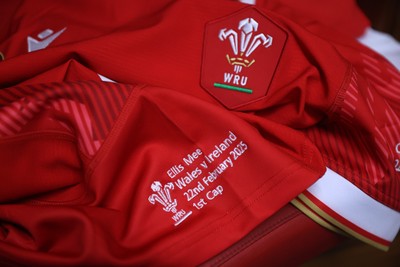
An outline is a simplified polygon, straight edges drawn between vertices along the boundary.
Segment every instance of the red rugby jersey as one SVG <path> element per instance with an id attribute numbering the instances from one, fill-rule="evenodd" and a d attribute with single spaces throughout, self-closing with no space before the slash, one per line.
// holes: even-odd
<path id="1" fill-rule="evenodd" d="M 25 264 L 95 264 L 100 261 L 121 264 L 179 263 L 197 264 L 234 242 L 321 176 L 326 165 L 348 178 L 339 166 L 339 160 L 361 174 L 351 181 L 369 195 L 394 209 L 398 209 L 398 174 L 392 171 L 396 154 L 390 154 L 383 160 L 372 157 L 367 166 L 358 160 L 358 152 L 371 151 L 381 145 L 391 147 L 396 139 L 374 138 L 376 121 L 364 97 L 369 82 L 360 69 L 364 65 L 359 50 L 381 62 L 376 55 L 345 38 L 333 43 L 310 33 L 294 22 L 267 10 L 247 8 L 238 3 L 219 1 L 194 1 L 120 2 L 109 5 L 89 1 L 79 4 L 79 11 L 70 3 L 66 6 L 51 1 L 23 2 L 11 20 L 4 24 L 9 34 L 0 45 L 6 60 L 0 64 L 0 82 L 8 97 L 4 105 L 6 112 L 4 131 L 9 134 L 19 133 L 23 127 L 14 125 L 8 107 L 18 111 L 28 94 L 28 117 L 15 117 L 24 125 L 41 133 L 53 128 L 57 131 L 70 131 L 72 147 L 67 146 L 58 157 L 66 156 L 65 180 L 52 184 L 48 180 L 61 174 L 46 176 L 49 170 L 44 168 L 44 181 L 35 181 L 24 191 L 16 185 L 3 200 L 12 203 L 23 197 L 29 201 L 12 209 L 5 205 L 5 215 L 15 209 L 16 214 L 5 219 L 27 230 L 33 236 L 39 236 L 44 239 L 38 246 L 9 225 L 4 231 L 12 242 L 4 242 L 3 256 L 9 260 L 16 258 Z M 335 125 L 341 125 L 359 151 L 329 161 L 344 150 L 329 150 L 331 136 L 337 133 Z M 234 164 L 226 158 L 229 140 L 240 149 L 256 147 L 257 153 L 247 158 L 245 165 L 228 175 Z M 50 224 L 58 230 L 66 227 L 58 217 L 59 212 L 71 212 L 66 218 L 77 223 L 69 224 L 71 243 L 65 241 L 65 237 L 37 226 Z M 223 160 L 204 177 L 201 165 L 186 173 L 185 164 L 200 159 L 213 162 L 214 158 Z M 122 83 L 113 85 L 87 81 L 97 79 L 96 72 Z M 58 101 L 59 92 L 50 101 L 50 105 L 42 102 L 50 97 L 40 92 L 44 90 L 69 92 Z M 130 104 L 135 97 L 112 96 L 105 87 L 137 96 L 139 105 Z M 271 168 L 289 172 L 299 179 L 286 179 L 284 175 L 270 176 Z M 45 201 L 58 201 L 64 205 L 50 206 L 36 200 L 37 194 L 45 194 Z M 304 164 L 295 172 L 284 165 L 294 159 Z M 383 187 L 370 185 L 377 177 L 370 167 L 384 170 L 378 181 Z M 344 117 L 352 106 L 367 112 L 348 118 Z M 262 185 L 271 186 L 270 182 L 280 184 L 259 195 L 254 190 Z M 72 244 L 81 244 L 83 239 L 86 245 L 83 254 L 70 250 Z M 356 133 L 360 130 L 366 133 L 365 138 L 373 141 L 368 149 Z M 212 207 L 206 199 L 215 195 L 226 199 Z M 136 247 L 125 234 L 140 235 L 141 245 Z M 361 95 L 355 105 L 347 105 L 352 98 L 354 86 Z M 218 179 L 224 177 L 225 186 L 205 190 Z M 58 158 L 48 153 L 40 166 L 53 166 L 47 162 Z M 28 243 L 33 252 L 23 258 L 18 257 Z M 255 31 L 253 42 L 238 43 L 239 35 L 244 40 Z M 234 56 L 235 49 L 251 56 L 245 59 Z M 41 114 L 33 123 L 25 124 L 30 115 Z M 131 89 L 134 84 L 150 84 L 142 89 Z M 55 252 L 49 256 L 41 253 L 49 247 Z M 113 99 L 121 104 L 108 111 Z M 374 98 L 379 104 L 384 102 L 379 92 Z M 80 201 L 81 191 L 91 198 Z M 192 191 L 180 189 L 190 182 Z M 38 148 L 33 145 L 30 155 L 38 153 Z M 316 172 L 309 171 L 307 164 L 313 165 Z M 124 106 L 130 106 L 130 112 L 123 113 Z M 314 139 L 316 133 L 329 136 Z M 307 138 L 311 138 L 319 150 L 309 143 Z M 36 218 L 33 223 L 27 221 L 27 216 Z M 202 208 L 208 214 L 198 217 Z M 154 85 L 169 89 L 151 89 Z M 84 183 L 77 183 L 83 173 Z M 137 131 L 140 137 L 136 139 L 132 133 Z M 88 233 L 84 238 L 76 232 Z M 166 251 L 171 242 L 176 244 Z M 78 82 L 64 84 L 65 80 Z M 93 237 L 93 231 L 102 233 Z M 22 82 L 24 87 L 14 87 Z"/>

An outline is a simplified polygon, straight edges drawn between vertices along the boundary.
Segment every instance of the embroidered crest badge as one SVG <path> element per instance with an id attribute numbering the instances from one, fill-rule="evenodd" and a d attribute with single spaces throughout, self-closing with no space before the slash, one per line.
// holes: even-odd
<path id="1" fill-rule="evenodd" d="M 285 44 L 287 37 L 286 32 L 254 7 L 249 7 L 229 16 L 207 23 L 205 31 L 202 63 L 201 80 L 201 86 L 224 105 L 230 109 L 237 108 L 266 96 L 270 84 L 272 80 Z"/>

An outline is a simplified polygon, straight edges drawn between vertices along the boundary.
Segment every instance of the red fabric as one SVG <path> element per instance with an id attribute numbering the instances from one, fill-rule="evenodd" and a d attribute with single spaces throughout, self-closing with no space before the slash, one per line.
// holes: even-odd
<path id="1" fill-rule="evenodd" d="M 76 141 L 70 136 L 49 132 L 47 133 L 29 133 L 29 138 L 14 138 L 11 140 L 6 140 L 2 139 L 0 143 L 1 178 L 0 200 L 2 203 L 14 201 L 31 195 L 45 193 L 68 187 L 73 187 L 81 182 L 83 174 L 80 171 L 80 162 L 77 156 L 77 151 L 74 142 Z M 27 180 L 27 172 L 31 178 Z"/>
<path id="2" fill-rule="evenodd" d="M 345 239 L 344 237 L 336 234 L 318 225 L 291 205 L 287 205 L 275 214 L 255 228 L 244 238 L 230 247 L 201 265 L 202 267 L 211 266 L 263 266 L 280 267 L 298 266 L 305 262 L 335 246 Z"/>
<path id="3" fill-rule="evenodd" d="M 233 244 L 278 210 L 322 175 L 327 163 L 336 166 L 337 161 L 327 161 L 325 156 L 336 155 L 306 136 L 308 129 L 336 123 L 340 126 L 358 125 L 370 138 L 375 121 L 356 116 L 350 124 L 337 119 L 345 107 L 346 94 L 354 86 L 353 77 L 359 77 L 360 92 L 366 93 L 368 83 L 359 71 L 363 64 L 361 52 L 379 61 L 383 59 L 348 39 L 340 39 L 341 44 L 328 42 L 281 15 L 265 10 L 260 11 L 287 33 L 287 41 L 266 94 L 236 109 L 228 110 L 200 86 L 202 59 L 204 28 L 207 22 L 235 14 L 244 8 L 243 4 L 223 1 L 204 1 L 102 2 L 95 1 L 61 3 L 53 1 L 23 2 L 10 22 L 3 24 L 10 34 L 0 45 L 6 60 L 0 63 L 0 76 L 2 108 L 2 143 L 9 150 L 21 151 L 20 143 L 26 145 L 34 163 L 27 163 L 28 172 L 12 171 L 20 166 L 3 154 L 0 173 L 17 179 L 0 180 L 4 189 L 11 183 L 0 207 L 2 234 L 0 257 L 3 261 L 24 265 L 54 266 L 81 265 L 197 265 Z M 358 186 L 391 207 L 398 208 L 398 180 L 392 180 L 394 154 L 385 162 L 375 159 L 374 163 L 383 168 L 385 176 L 379 180 L 384 187 L 367 187 L 376 177 L 374 173 L 355 181 Z M 47 29 L 60 34 L 47 48 L 27 53 L 27 37 L 36 38 Z M 179 205 L 162 206 L 154 195 L 161 188 L 168 188 Z M 214 171 L 233 148 L 239 159 L 217 176 Z M 49 131 L 47 145 L 51 151 L 59 141 L 59 150 L 45 156 L 38 152 L 44 144 L 37 135 L 45 136 Z M 232 144 L 227 151 L 214 147 L 231 136 Z M 115 84 L 99 82 L 96 72 L 119 82 Z M 202 171 L 200 163 L 207 160 L 205 154 L 216 159 Z M 53 170 L 55 156 L 60 157 L 56 162 L 67 169 Z M 29 187 L 19 190 L 19 184 L 27 178 Z M 371 151 L 381 143 L 371 141 Z M 50 169 L 55 175 L 46 176 Z M 388 147 L 395 139 L 388 139 Z M 329 134 L 336 133 L 330 127 Z"/>
<path id="4" fill-rule="evenodd" d="M 358 6 L 356 0 L 342 0 L 326 2 L 327 1 L 309 0 L 257 0 L 255 5 L 272 10 L 277 13 L 281 14 L 295 21 L 313 32 L 324 35 L 329 33 L 331 29 L 348 37 L 356 38 L 362 35 L 370 23 L 366 16 Z M 340 36 L 332 36 L 332 38 L 340 38 Z M 329 28 L 328 33 L 326 33 L 328 27 Z"/>

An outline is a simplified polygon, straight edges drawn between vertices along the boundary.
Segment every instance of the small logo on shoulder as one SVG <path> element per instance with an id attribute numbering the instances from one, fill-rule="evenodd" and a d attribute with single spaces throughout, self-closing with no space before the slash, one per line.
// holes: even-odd
<path id="1" fill-rule="evenodd" d="M 51 29 L 47 29 L 41 32 L 37 35 L 37 39 L 34 38 L 30 36 L 27 37 L 28 51 L 29 52 L 33 52 L 39 50 L 44 49 L 47 47 L 61 35 L 67 28 L 65 27 L 59 31 L 55 32 Z"/>
<path id="2" fill-rule="evenodd" d="M 208 23 L 206 27 L 203 51 L 203 57 L 201 79 L 201 86 L 228 108 L 236 108 L 256 100 L 265 96 L 267 92 L 280 58 L 287 36 L 286 32 L 252 6 L 230 16 Z"/>

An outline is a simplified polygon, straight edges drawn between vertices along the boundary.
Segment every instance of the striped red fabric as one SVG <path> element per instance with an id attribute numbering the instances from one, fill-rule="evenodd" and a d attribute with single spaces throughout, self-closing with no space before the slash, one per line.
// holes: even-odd
<path id="1" fill-rule="evenodd" d="M 363 64 L 364 62 L 364 67 L 361 71 L 368 79 L 378 92 L 383 95 L 387 99 L 391 99 L 392 104 L 397 104 L 398 108 L 400 101 L 400 73 L 388 63 L 386 61 L 380 60 L 380 61 L 364 53 L 361 53 Z"/>
<path id="2" fill-rule="evenodd" d="M 112 127 L 132 87 L 131 86 L 111 83 L 102 83 L 90 82 L 84 82 L 56 84 L 29 85 L 19 86 L 0 91 L 0 136 L 4 137 L 9 136 L 13 136 L 19 133 L 34 131 L 30 125 L 40 118 L 44 114 L 52 114 L 46 116 L 45 120 L 54 122 L 63 128 L 64 131 L 77 134 L 79 145 L 81 152 L 88 156 L 92 156 L 96 153 Z M 72 117 L 70 121 L 61 119 L 64 115 Z M 73 121 L 76 125 L 68 125 Z M 48 127 L 53 124 L 51 122 Z"/>
<path id="3" fill-rule="evenodd" d="M 381 89 L 381 80 L 386 78 L 377 71 L 385 72 L 392 84 L 398 82 L 396 72 L 392 69 L 386 69 L 372 59 L 364 54 L 364 61 L 368 62 L 364 70 L 365 74 L 361 75 L 354 69 L 347 89 L 344 94 L 342 103 L 335 112 L 337 116 L 328 124 L 321 124 L 317 127 L 310 128 L 305 131 L 308 136 L 319 148 L 324 157 L 328 167 L 335 171 L 359 187 L 367 194 L 394 209 L 399 209 L 400 205 L 396 193 L 400 188 L 399 170 L 396 170 L 395 163 L 399 156 L 396 152 L 396 146 L 400 141 L 400 135 L 397 125 L 400 125 L 399 113 L 388 99 L 394 99 L 387 94 L 392 90 L 387 88 Z"/>

